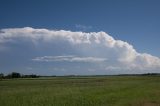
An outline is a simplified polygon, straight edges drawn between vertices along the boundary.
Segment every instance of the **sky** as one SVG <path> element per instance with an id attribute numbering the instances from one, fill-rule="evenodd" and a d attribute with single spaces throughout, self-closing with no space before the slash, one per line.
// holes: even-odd
<path id="1" fill-rule="evenodd" d="M 138 73 L 159 72 L 160 64 L 160 51 L 159 47 L 160 37 L 160 5 L 160 0 L 11 0 L 0 0 L 0 72 L 7 73 L 14 71 L 26 74 L 55 75 L 69 75 L 74 74 L 79 75 L 105 74 Z"/>

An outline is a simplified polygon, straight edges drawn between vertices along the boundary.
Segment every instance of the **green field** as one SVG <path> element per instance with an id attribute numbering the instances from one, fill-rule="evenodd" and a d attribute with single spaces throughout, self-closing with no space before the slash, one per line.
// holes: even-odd
<path id="1" fill-rule="evenodd" d="M 102 77 L 58 77 L 48 78 L 26 79 L 14 79 L 4 80 L 0 81 L 0 106 L 160 106 L 160 77 L 156 76 L 108 76 L 104 77 L 100 76 Z"/>

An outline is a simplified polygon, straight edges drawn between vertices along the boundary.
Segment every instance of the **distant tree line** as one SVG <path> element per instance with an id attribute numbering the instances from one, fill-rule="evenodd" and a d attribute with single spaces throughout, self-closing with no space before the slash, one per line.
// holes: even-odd
<path id="1" fill-rule="evenodd" d="M 11 73 L 7 74 L 9 75 L 5 75 L 2 73 L 0 73 L 0 79 L 5 79 L 18 78 L 38 78 L 40 76 L 33 74 L 27 75 L 23 75 L 17 72 L 13 72 Z"/>
<path id="2" fill-rule="evenodd" d="M 160 73 L 145 73 L 143 74 L 120 74 L 115 76 L 159 76 L 160 74 Z"/>
<path id="3" fill-rule="evenodd" d="M 21 78 L 32 78 L 47 77 L 57 77 L 56 75 L 48 76 L 41 76 L 34 74 L 27 75 L 21 74 L 17 72 L 13 72 L 11 73 L 10 73 L 6 75 L 5 75 L 2 73 L 0 73 L 0 80 L 5 79 Z M 126 74 L 112 75 L 86 75 L 89 76 L 160 76 L 160 73 L 145 73 L 143 74 Z M 65 75 L 67 76 L 57 76 L 59 77 L 81 77 L 81 75 Z"/>

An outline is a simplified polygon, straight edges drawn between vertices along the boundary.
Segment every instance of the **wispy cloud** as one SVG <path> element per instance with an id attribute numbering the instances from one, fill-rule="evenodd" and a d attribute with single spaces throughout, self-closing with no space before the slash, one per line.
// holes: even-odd
<path id="1" fill-rule="evenodd" d="M 84 57 L 69 55 L 65 56 L 49 56 L 37 57 L 31 60 L 34 60 L 32 61 L 45 62 L 55 62 L 53 61 L 60 62 L 91 62 L 89 63 L 98 62 L 103 62 L 107 60 L 106 58 L 91 57 Z"/>
<path id="2" fill-rule="evenodd" d="M 79 24 L 76 24 L 75 27 L 80 30 L 82 31 L 86 31 L 92 29 L 92 26 L 87 26 Z"/>

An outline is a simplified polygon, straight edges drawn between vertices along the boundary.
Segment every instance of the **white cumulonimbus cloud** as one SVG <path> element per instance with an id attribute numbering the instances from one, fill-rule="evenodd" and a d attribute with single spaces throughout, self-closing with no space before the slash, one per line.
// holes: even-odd
<path id="1" fill-rule="evenodd" d="M 134 49 L 132 45 L 128 43 L 121 40 L 116 40 L 105 32 L 92 32 L 88 33 L 82 32 L 76 32 L 61 30 L 38 29 L 35 29 L 30 27 L 27 27 L 23 28 L 15 28 L 1 29 L 0 34 L 0 44 L 1 44 L 0 48 L 6 48 L 2 46 L 8 43 L 14 42 L 18 39 L 25 40 L 32 42 L 33 45 L 39 45 L 46 44 L 54 46 L 52 47 L 59 45 L 58 47 L 62 47 L 66 48 L 70 47 L 68 51 L 76 51 L 75 54 L 68 54 L 64 52 L 67 52 L 61 48 L 55 48 L 58 50 L 58 49 L 62 49 L 61 51 L 63 52 L 61 55 L 45 56 L 32 58 L 33 61 L 42 61 L 51 62 L 56 61 L 63 62 L 61 61 L 70 62 L 101 62 L 99 66 L 101 69 L 108 70 L 158 70 L 160 67 L 160 58 L 146 53 L 139 53 Z"/>

